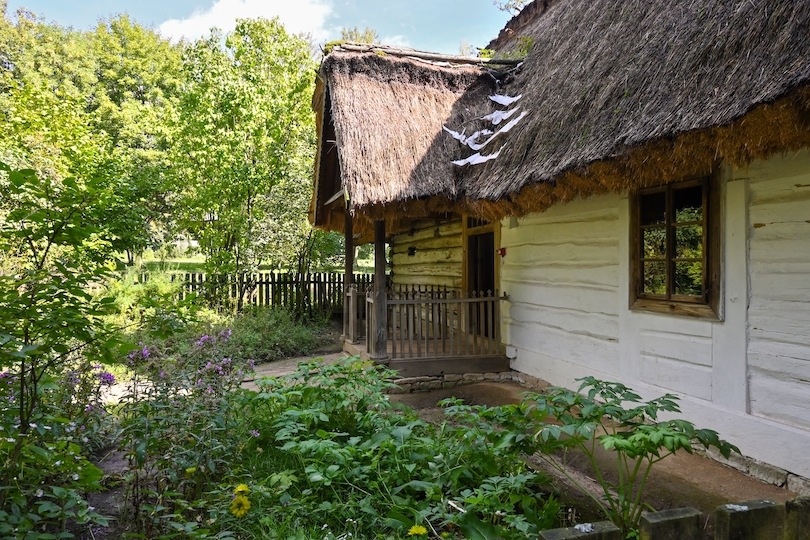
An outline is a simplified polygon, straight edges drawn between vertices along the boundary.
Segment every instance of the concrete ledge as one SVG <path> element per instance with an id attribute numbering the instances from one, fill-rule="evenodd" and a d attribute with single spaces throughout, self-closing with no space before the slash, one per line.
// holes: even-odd
<path id="1" fill-rule="evenodd" d="M 591 540 L 622 540 L 623 536 L 620 529 L 612 523 L 608 521 L 580 524 L 572 527 L 553 529 L 540 532 L 539 538 L 545 540 L 570 540 L 574 539 Z"/>
<path id="2" fill-rule="evenodd" d="M 715 540 L 781 540 L 784 534 L 786 509 L 785 505 L 766 500 L 752 501 L 737 504 L 728 504 L 718 507 L 716 511 Z"/>
<path id="3" fill-rule="evenodd" d="M 642 515 L 639 526 L 640 540 L 701 540 L 703 536 L 701 525 L 702 513 L 694 508 L 679 508 Z"/>

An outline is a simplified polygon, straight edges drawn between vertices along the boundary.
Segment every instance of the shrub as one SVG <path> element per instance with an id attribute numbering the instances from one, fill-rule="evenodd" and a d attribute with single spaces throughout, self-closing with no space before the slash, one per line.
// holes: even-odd
<path id="1" fill-rule="evenodd" d="M 620 383 L 601 381 L 591 376 L 580 379 L 579 393 L 563 388 L 551 388 L 544 394 L 527 394 L 521 408 L 521 415 L 515 418 L 521 433 L 533 431 L 541 453 L 537 455 L 563 474 L 596 502 L 606 516 L 626 533 L 636 529 L 645 506 L 642 497 L 646 481 L 654 465 L 679 451 L 692 452 L 695 445 L 705 448 L 716 447 L 726 459 L 733 452 L 740 453 L 737 447 L 719 438 L 717 432 L 707 429 L 696 429 L 692 423 L 679 419 L 659 421 L 659 413 L 680 413 L 676 396 L 669 394 L 645 402 L 629 388 Z M 564 465 L 551 457 L 552 453 L 577 449 L 588 458 L 603 492 L 603 499 L 596 498 L 570 475 Z M 618 467 L 618 479 L 611 482 L 600 468 L 595 458 L 596 444 L 616 452 Z M 546 423 L 550 417 L 555 423 Z"/>

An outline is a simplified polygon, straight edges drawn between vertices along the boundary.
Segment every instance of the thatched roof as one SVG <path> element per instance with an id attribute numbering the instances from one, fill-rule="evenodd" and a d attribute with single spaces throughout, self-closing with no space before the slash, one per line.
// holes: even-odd
<path id="1" fill-rule="evenodd" d="M 544 2 L 537 0 L 493 43 L 512 50 L 518 38 L 529 36 L 534 42 L 523 66 L 499 89 L 477 68 L 466 68 L 464 75 L 447 73 L 460 68 L 419 67 L 370 54 L 329 54 L 321 71 L 328 85 L 337 134 L 341 175 L 354 209 L 371 217 L 405 212 L 415 215 L 427 208 L 459 208 L 492 218 L 541 210 L 557 201 L 604 191 L 620 191 L 657 181 L 669 181 L 710 168 L 719 159 L 739 165 L 780 152 L 810 146 L 810 2 L 783 0 L 622 0 L 563 0 Z M 498 157 L 481 164 L 458 167 L 449 162 L 474 153 L 441 129 L 444 125 L 456 130 L 486 127 L 477 117 L 502 108 L 486 98 L 494 92 L 523 97 L 515 104 L 529 114 L 485 149 Z"/>
<path id="2" fill-rule="evenodd" d="M 452 161 L 461 157 L 463 150 L 450 138 L 435 139 L 457 108 L 478 108 L 497 85 L 493 70 L 484 68 L 475 58 L 445 57 L 398 49 L 375 48 L 364 53 L 361 47 L 345 45 L 334 48 L 322 62 L 314 103 L 318 115 L 320 136 L 315 209 L 328 205 L 334 194 L 344 188 L 349 192 L 352 208 L 440 195 L 455 197 L 457 192 Z M 325 211 L 315 217 L 316 224 L 325 225 L 330 218 Z M 329 162 L 339 161 L 337 175 L 324 174 L 334 164 Z M 343 203 L 339 196 L 333 203 Z M 332 152 L 335 143 L 339 152 Z"/>

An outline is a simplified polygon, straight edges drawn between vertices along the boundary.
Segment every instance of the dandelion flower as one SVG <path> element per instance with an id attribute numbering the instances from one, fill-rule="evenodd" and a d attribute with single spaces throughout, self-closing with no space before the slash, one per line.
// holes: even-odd
<path id="1" fill-rule="evenodd" d="M 244 484 L 240 484 L 235 488 L 234 493 L 237 495 L 246 495 L 251 492 L 249 488 L 246 484 L 242 483 Z"/>
<path id="2" fill-rule="evenodd" d="M 230 505 L 230 511 L 235 517 L 240 518 L 246 516 L 251 506 L 249 500 L 243 495 L 237 495 L 233 500 Z"/>
<path id="3" fill-rule="evenodd" d="M 424 526 L 420 525 L 414 525 L 409 529 L 407 534 L 410 536 L 421 536 L 427 534 L 427 530 Z"/>

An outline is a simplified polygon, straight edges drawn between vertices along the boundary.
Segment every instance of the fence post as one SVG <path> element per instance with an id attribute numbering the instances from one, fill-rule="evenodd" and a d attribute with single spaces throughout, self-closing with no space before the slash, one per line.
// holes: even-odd
<path id="1" fill-rule="evenodd" d="M 371 359 L 377 361 L 384 361 L 388 359 L 387 348 L 387 302 L 386 279 L 386 262 L 385 221 L 377 220 L 375 224 L 375 263 L 374 286 L 374 311 L 372 332 L 368 336 L 369 342 L 373 344 Z"/>
<path id="2" fill-rule="evenodd" d="M 785 505 L 767 500 L 745 502 L 738 504 L 728 504 L 718 507 L 716 511 L 715 540 L 768 540 L 783 538 L 786 512 Z"/>

